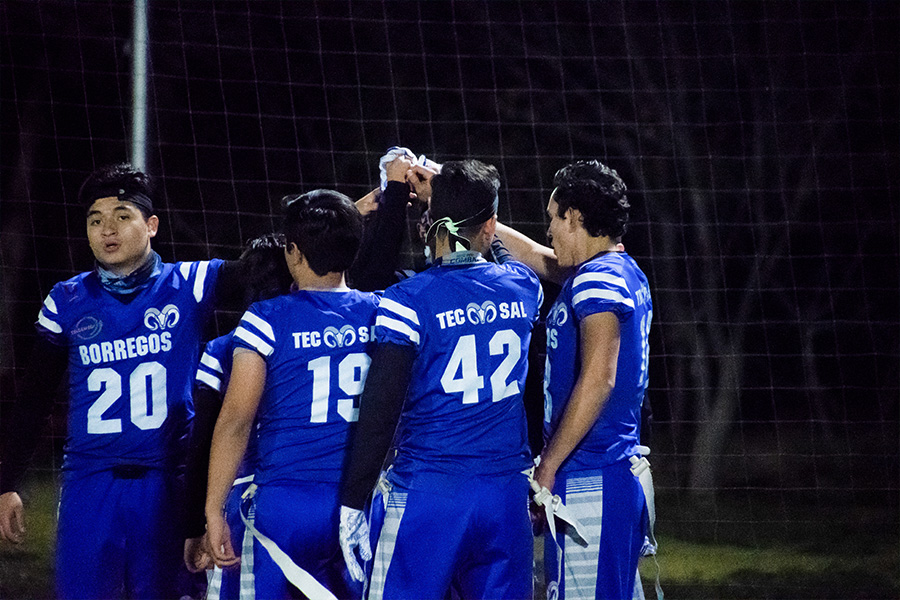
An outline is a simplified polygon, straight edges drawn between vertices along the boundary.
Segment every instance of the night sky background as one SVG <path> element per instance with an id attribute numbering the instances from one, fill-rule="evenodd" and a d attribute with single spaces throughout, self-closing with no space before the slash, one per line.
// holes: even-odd
<path id="1" fill-rule="evenodd" d="M 471 157 L 495 164 L 501 173 L 500 219 L 543 241 L 546 222 L 543 212 L 555 170 L 574 159 L 597 158 L 617 169 L 628 186 L 633 220 L 623 243 L 649 276 L 654 298 L 650 387 L 658 485 L 673 507 L 687 507 L 699 496 L 766 495 L 780 499 L 766 520 L 792 522 L 791 505 L 832 506 L 842 501 L 897 507 L 900 358 L 898 229 L 900 164 L 900 2 L 354 2 L 168 1 L 151 2 L 148 171 L 158 179 L 161 228 L 154 245 L 166 261 L 237 257 L 242 242 L 277 226 L 280 196 L 326 186 L 359 198 L 378 184 L 377 160 L 392 145 L 406 146 L 439 162 Z M 129 2 L 3 1 L 0 13 L 0 408 L 13 399 L 41 301 L 54 283 L 93 266 L 75 193 L 83 179 L 99 165 L 128 159 L 131 124 L 131 7 Z M 897 540 L 896 518 L 888 532 Z"/>

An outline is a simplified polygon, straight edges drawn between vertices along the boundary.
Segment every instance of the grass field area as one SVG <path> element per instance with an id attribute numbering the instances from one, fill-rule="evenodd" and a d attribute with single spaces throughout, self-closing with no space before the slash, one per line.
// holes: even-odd
<path id="1" fill-rule="evenodd" d="M 54 598 L 53 575 L 53 562 L 56 525 L 56 509 L 58 501 L 57 478 L 47 470 L 32 475 L 22 497 L 26 507 L 26 539 L 22 544 L 15 546 L 5 542 L 0 542 L 0 598 L 4 599 L 41 600 Z"/>
<path id="2" fill-rule="evenodd" d="M 847 499 L 824 502 L 820 495 L 817 502 L 804 506 L 794 501 L 788 509 L 781 498 L 716 497 L 714 508 L 685 507 L 684 500 L 661 491 L 657 498 L 659 517 L 657 528 L 660 550 L 658 561 L 665 598 L 672 600 L 706 599 L 827 600 L 897 599 L 900 595 L 900 544 L 896 505 L 860 504 Z M 0 543 L 0 599 L 53 599 L 52 571 L 53 539 L 55 530 L 56 480 L 47 470 L 31 478 L 27 499 L 27 541 L 18 547 Z M 647 599 L 654 598 L 655 565 L 650 561 L 642 564 Z"/>

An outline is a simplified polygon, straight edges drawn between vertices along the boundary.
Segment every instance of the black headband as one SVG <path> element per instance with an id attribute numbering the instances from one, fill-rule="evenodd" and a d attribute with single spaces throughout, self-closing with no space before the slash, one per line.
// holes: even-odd
<path id="1" fill-rule="evenodd" d="M 132 186 L 122 187 L 114 184 L 100 187 L 93 190 L 85 203 L 85 208 L 89 210 L 93 203 L 100 198 L 115 197 L 120 201 L 128 201 L 138 206 L 150 214 L 154 214 L 153 201 L 144 191 L 128 188 Z"/>

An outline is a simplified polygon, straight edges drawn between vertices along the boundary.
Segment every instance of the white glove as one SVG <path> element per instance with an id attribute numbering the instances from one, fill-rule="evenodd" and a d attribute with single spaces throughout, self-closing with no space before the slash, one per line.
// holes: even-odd
<path id="1" fill-rule="evenodd" d="M 360 557 L 364 563 L 372 559 L 372 555 L 369 537 L 369 528 L 365 515 L 362 511 L 344 506 L 340 506 L 339 540 L 346 565 L 351 576 L 355 580 L 361 582 L 365 581 L 365 574 L 363 568 L 357 560 L 354 551 L 358 546 Z"/>

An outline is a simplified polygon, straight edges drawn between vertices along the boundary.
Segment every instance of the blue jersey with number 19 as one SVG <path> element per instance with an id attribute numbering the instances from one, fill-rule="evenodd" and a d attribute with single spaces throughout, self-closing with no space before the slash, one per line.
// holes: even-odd
<path id="1" fill-rule="evenodd" d="M 378 342 L 412 346 L 417 354 L 396 442 L 398 453 L 392 466 L 396 473 L 431 472 L 470 475 L 501 475 L 523 470 L 530 464 L 522 393 L 527 369 L 527 352 L 532 330 L 543 296 L 537 276 L 523 264 L 512 261 L 502 265 L 472 259 L 472 253 L 455 253 L 449 261 L 439 260 L 428 270 L 387 289 L 378 310 L 375 335 Z"/>
<path id="2" fill-rule="evenodd" d="M 613 463 L 635 453 L 634 447 L 639 441 L 640 407 L 648 380 L 647 370 L 649 354 L 648 337 L 652 315 L 652 306 L 647 278 L 631 257 L 624 253 L 611 252 L 582 263 L 564 285 L 547 318 L 547 358 L 544 383 L 545 399 L 544 435 L 548 440 L 558 426 L 580 372 L 580 322 L 589 315 L 604 312 L 613 312 L 620 322 L 620 342 L 615 385 L 596 422 L 561 467 L 562 471 L 596 469 Z"/>
<path id="3" fill-rule="evenodd" d="M 148 285 L 137 292 L 129 302 L 124 303 L 102 288 L 95 272 L 83 273 L 53 287 L 40 312 L 37 326 L 39 334 L 55 344 L 67 347 L 69 352 L 69 418 L 64 469 L 100 470 L 121 464 L 163 468 L 183 459 L 184 441 L 193 412 L 191 390 L 199 348 L 198 341 L 204 324 L 213 307 L 215 286 L 222 260 L 170 264 L 162 263 Z"/>
<path id="4" fill-rule="evenodd" d="M 247 348 L 259 353 L 266 360 L 266 383 L 258 411 L 258 464 L 255 482 L 260 485 L 301 483 L 311 481 L 336 482 L 340 480 L 351 425 L 358 419 L 358 404 L 370 363 L 371 333 L 378 301 L 378 295 L 344 288 L 337 290 L 302 290 L 253 304 L 243 316 L 233 338 L 235 346 Z"/>

